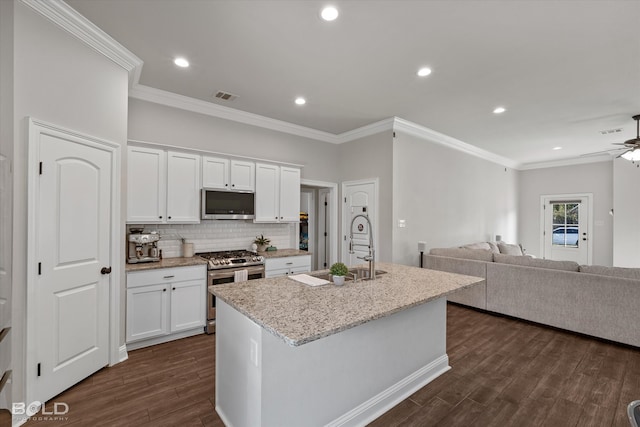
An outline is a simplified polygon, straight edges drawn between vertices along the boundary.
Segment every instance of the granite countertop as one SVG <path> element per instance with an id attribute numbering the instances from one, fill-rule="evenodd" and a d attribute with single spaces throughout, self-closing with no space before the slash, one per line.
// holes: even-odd
<path id="1" fill-rule="evenodd" d="M 252 280 L 247 282 L 210 286 L 209 291 L 256 323 L 283 340 L 290 346 L 298 346 L 430 301 L 483 281 L 482 278 L 388 263 L 377 263 L 375 268 L 389 272 L 371 281 L 346 282 L 342 287 L 331 284 L 313 287 L 297 282 L 286 277 Z"/>
<path id="2" fill-rule="evenodd" d="M 266 259 L 273 258 L 287 257 L 307 255 L 311 255 L 312 253 L 307 251 L 296 249 L 281 249 L 274 251 L 259 251 L 258 254 L 262 256 Z"/>
<path id="3" fill-rule="evenodd" d="M 192 257 L 165 258 L 157 262 L 151 262 L 132 264 L 126 264 L 125 270 L 126 272 L 147 270 L 163 268 L 180 267 L 198 265 L 206 265 L 208 261 L 198 256 L 194 256 Z"/>

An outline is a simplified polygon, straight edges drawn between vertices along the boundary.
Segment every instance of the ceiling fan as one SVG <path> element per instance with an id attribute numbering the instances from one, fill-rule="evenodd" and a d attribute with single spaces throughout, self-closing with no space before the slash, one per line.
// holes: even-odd
<path id="1" fill-rule="evenodd" d="M 640 161 L 640 114 L 632 116 L 632 119 L 636 121 L 636 126 L 637 130 L 636 137 L 621 143 L 613 143 L 613 145 L 619 145 L 624 147 L 591 153 L 583 154 L 582 153 L 581 157 L 585 157 L 603 154 L 604 153 L 609 153 L 622 150 L 626 150 L 620 154 L 616 156 L 616 158 L 620 157 L 633 162 Z"/>
<path id="2" fill-rule="evenodd" d="M 630 161 L 634 162 L 640 160 L 640 115 L 636 115 L 632 117 L 636 122 L 637 133 L 635 138 L 630 139 L 622 143 L 614 143 L 614 145 L 623 145 L 628 150 L 618 156 Z"/>

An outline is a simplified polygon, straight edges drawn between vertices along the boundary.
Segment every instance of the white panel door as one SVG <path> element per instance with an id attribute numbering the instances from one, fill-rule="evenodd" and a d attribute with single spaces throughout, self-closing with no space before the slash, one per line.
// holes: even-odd
<path id="1" fill-rule="evenodd" d="M 376 214 L 376 181 L 367 182 L 343 183 L 343 190 L 344 203 L 343 216 L 343 261 L 347 266 L 351 266 L 364 263 L 366 261 L 359 259 L 369 254 L 370 233 L 374 233 L 375 238 Z M 357 217 L 350 228 L 353 218 L 360 214 L 366 215 L 373 226 L 375 230 L 371 230 L 366 219 L 361 217 Z M 349 253 L 350 236 L 353 236 L 353 254 Z"/>
<path id="2" fill-rule="evenodd" d="M 200 222 L 200 197 L 200 156 L 186 153 L 172 152 L 168 152 L 167 173 L 167 222 L 173 223 Z"/>
<path id="3" fill-rule="evenodd" d="M 225 190 L 229 188 L 229 159 L 204 156 L 202 162 L 202 187 L 212 189 L 223 189 Z"/>
<path id="4" fill-rule="evenodd" d="M 231 190 L 240 191 L 246 191 L 253 192 L 255 189 L 255 163 L 246 161 L 232 160 L 230 168 L 230 176 Z"/>
<path id="5" fill-rule="evenodd" d="M 275 165 L 257 163 L 256 166 L 255 218 L 255 222 L 278 222 L 279 218 L 280 178 L 280 167 Z"/>
<path id="6" fill-rule="evenodd" d="M 128 151 L 127 168 L 128 172 L 127 179 L 127 223 L 160 223 L 165 220 L 166 200 L 166 152 L 162 150 L 129 146 Z"/>
<path id="7" fill-rule="evenodd" d="M 110 274 L 101 274 L 101 268 L 111 266 L 111 232 L 112 162 L 112 153 L 57 136 L 42 133 L 38 141 L 39 158 L 42 163 L 42 173 L 38 179 L 36 219 L 37 232 L 36 254 L 40 267 L 35 282 L 34 300 L 27 303 L 34 319 L 35 348 L 28 349 L 35 353 L 39 374 L 35 379 L 35 397 L 44 402 L 108 364 L 109 300 Z M 36 366 L 28 366 L 28 370 L 36 370 Z"/>
<path id="8" fill-rule="evenodd" d="M 127 311 L 126 340 L 129 342 L 169 334 L 168 306 L 169 300 L 169 288 L 172 284 L 164 283 L 161 284 L 137 287 L 127 289 Z"/>
<path id="9" fill-rule="evenodd" d="M 280 197 L 279 220 L 282 222 L 300 222 L 300 169 L 285 167 L 280 167 Z"/>
<path id="10" fill-rule="evenodd" d="M 175 283 L 171 284 L 171 332 L 176 332 L 190 329 L 201 326 L 204 326 L 206 317 L 205 310 L 206 282 L 204 279 Z"/>

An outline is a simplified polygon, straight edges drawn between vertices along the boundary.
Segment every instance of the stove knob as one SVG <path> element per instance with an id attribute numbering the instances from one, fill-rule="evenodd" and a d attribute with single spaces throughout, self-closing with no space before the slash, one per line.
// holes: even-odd
<path id="1" fill-rule="evenodd" d="M 255 257 L 252 257 L 252 261 L 255 261 L 253 262 L 257 261 L 257 257 L 253 256 Z"/>
<path id="2" fill-rule="evenodd" d="M 227 266 L 228 265 L 230 264 L 230 260 L 229 259 L 225 259 L 224 262 Z"/>
<path id="3" fill-rule="evenodd" d="M 261 262 L 265 260 L 264 256 L 258 256 L 257 258 L 259 259 L 257 260 Z"/>
<path id="4" fill-rule="evenodd" d="M 213 265 L 218 265 L 219 264 L 218 260 L 214 260 L 212 261 Z"/>

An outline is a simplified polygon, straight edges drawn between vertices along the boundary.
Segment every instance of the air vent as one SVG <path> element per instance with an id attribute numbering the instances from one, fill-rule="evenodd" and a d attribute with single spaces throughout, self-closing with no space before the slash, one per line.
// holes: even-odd
<path id="1" fill-rule="evenodd" d="M 219 91 L 213 96 L 219 99 L 227 101 L 231 101 L 235 100 L 238 96 L 227 92 L 221 91 Z"/>
<path id="2" fill-rule="evenodd" d="M 618 133 L 622 131 L 622 128 L 617 128 L 615 129 L 603 130 L 599 132 L 603 135 L 606 135 L 611 134 Z"/>

